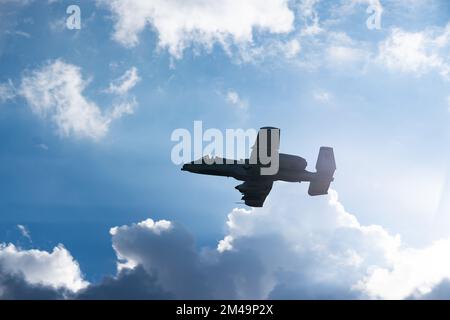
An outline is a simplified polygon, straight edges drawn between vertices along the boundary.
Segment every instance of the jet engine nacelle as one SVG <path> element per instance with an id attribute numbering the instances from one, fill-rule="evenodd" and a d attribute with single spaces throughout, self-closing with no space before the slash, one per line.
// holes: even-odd
<path id="1" fill-rule="evenodd" d="M 280 154 L 279 156 L 280 166 L 280 170 L 288 170 L 299 171 L 304 170 L 307 166 L 307 161 L 303 158 L 298 156 L 286 154 Z"/>

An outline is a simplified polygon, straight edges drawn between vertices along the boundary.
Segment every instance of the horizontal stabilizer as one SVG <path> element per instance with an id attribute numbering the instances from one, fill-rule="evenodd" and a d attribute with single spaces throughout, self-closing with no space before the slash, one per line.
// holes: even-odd
<path id="1" fill-rule="evenodd" d="M 308 194 L 311 196 L 325 195 L 328 194 L 328 190 L 330 186 L 331 182 L 331 180 L 319 180 L 315 181 L 311 181 L 310 184 L 308 191 Z"/>

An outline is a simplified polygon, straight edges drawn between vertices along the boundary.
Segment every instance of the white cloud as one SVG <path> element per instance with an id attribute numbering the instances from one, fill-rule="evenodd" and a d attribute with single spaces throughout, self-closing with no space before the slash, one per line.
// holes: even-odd
<path id="1" fill-rule="evenodd" d="M 179 296 L 195 298 L 202 294 L 206 293 L 201 266 L 199 263 L 197 253 L 194 248 L 191 236 L 182 228 L 164 220 L 156 222 L 150 219 L 130 226 L 124 226 L 112 228 L 110 232 L 112 236 L 114 250 L 115 250 L 119 261 L 118 266 L 118 271 L 122 271 L 125 268 L 135 268 L 139 265 L 143 267 L 149 274 L 156 274 L 158 278 L 158 283 L 162 285 L 164 289 Z"/>
<path id="2" fill-rule="evenodd" d="M 287 33 L 293 30 L 294 13 L 289 9 L 287 0 L 270 0 L 266 1 L 254 0 L 243 1 L 237 0 L 214 1 L 186 0 L 182 1 L 178 0 L 116 0 L 110 1 L 98 0 L 113 12 L 115 20 L 115 26 L 114 39 L 126 46 L 136 46 L 139 41 L 139 35 L 147 26 L 151 26 L 157 31 L 159 40 L 159 47 L 167 49 L 174 58 L 181 58 L 184 50 L 191 46 L 199 46 L 210 50 L 215 43 L 222 45 L 226 51 L 231 44 L 239 45 L 252 43 L 254 31 L 262 31 L 275 34 Z"/>
<path id="3" fill-rule="evenodd" d="M 27 238 L 30 242 L 32 241 L 30 233 L 27 227 L 23 225 L 19 225 L 21 224 L 17 225 L 17 227 L 22 235 L 23 237 Z"/>
<path id="4" fill-rule="evenodd" d="M 371 296 L 375 298 L 394 299 L 403 299 L 412 296 L 420 296 L 430 293 L 434 287 L 443 281 L 450 279 L 450 257 L 448 253 L 450 250 L 450 239 L 444 239 L 438 241 L 427 247 L 419 249 L 409 248 L 398 250 L 392 258 L 391 267 L 384 267 L 374 266 L 370 268 L 369 275 L 362 280 L 357 286 L 363 289 Z"/>
<path id="5" fill-rule="evenodd" d="M 23 78 L 20 90 L 21 94 L 32 108 L 33 112 L 45 118 L 50 117 L 57 127 L 59 132 L 62 136 L 68 136 L 72 135 L 91 138 L 98 139 L 104 136 L 108 130 L 108 121 L 103 117 L 100 109 L 95 103 L 87 99 L 83 94 L 83 92 L 88 83 L 82 77 L 80 68 L 76 66 L 58 60 L 30 73 Z"/>
<path id="6" fill-rule="evenodd" d="M 243 101 L 237 92 L 233 90 L 229 90 L 226 95 L 226 101 L 232 105 L 236 106 L 241 109 L 245 109 L 248 108 L 248 102 L 244 100 Z"/>
<path id="7" fill-rule="evenodd" d="M 319 34 L 324 31 L 320 24 L 320 20 L 319 15 L 315 7 L 319 2 L 319 0 L 301 0 L 298 5 L 298 13 L 304 24 L 304 25 L 300 33 L 304 36 L 313 36 Z"/>
<path id="8" fill-rule="evenodd" d="M 156 235 L 161 235 L 161 233 L 166 232 L 170 230 L 172 226 L 171 222 L 163 220 L 155 222 L 151 219 L 146 220 L 129 226 L 114 227 L 110 229 L 110 234 L 114 237 L 119 234 L 127 233 L 138 230 L 144 232 L 150 232 Z M 118 271 L 122 271 L 124 269 L 132 269 L 142 263 L 139 257 L 135 258 L 126 254 L 121 254 L 120 248 L 116 248 L 116 246 L 113 242 L 113 247 L 117 253 L 118 259 L 117 267 Z"/>
<path id="9" fill-rule="evenodd" d="M 222 253 L 226 251 L 229 251 L 233 249 L 232 245 L 233 237 L 229 235 L 228 235 L 223 238 L 225 239 L 220 240 L 217 247 L 217 250 Z"/>
<path id="10" fill-rule="evenodd" d="M 240 45 L 234 57 L 237 63 L 260 63 L 268 59 L 268 58 L 272 58 L 271 63 L 275 63 L 273 59 L 285 58 L 289 61 L 290 60 L 295 61 L 302 49 L 301 45 L 298 39 L 293 38 L 289 40 L 271 39 L 266 39 L 262 41 L 257 45 L 252 44 Z"/>
<path id="11" fill-rule="evenodd" d="M 380 44 L 379 49 L 378 62 L 390 69 L 405 72 L 410 72 L 419 75 L 432 71 L 438 71 L 443 77 L 448 79 L 450 75 L 450 62 L 448 57 L 450 50 L 450 23 L 445 29 L 439 30 L 426 30 L 419 32 L 409 32 L 396 28 L 392 30 L 390 36 Z"/>
<path id="12" fill-rule="evenodd" d="M 125 115 L 129 115 L 134 114 L 134 112 L 137 106 L 137 103 L 134 97 L 131 100 L 114 104 L 111 110 L 108 114 L 109 121 L 115 120 L 120 118 Z"/>
<path id="13" fill-rule="evenodd" d="M 117 106 L 112 108 L 109 112 L 104 112 L 92 101 L 85 97 L 83 93 L 85 88 L 89 84 L 88 80 L 83 79 L 80 68 L 74 65 L 65 62 L 61 60 L 56 60 L 46 65 L 41 68 L 28 73 L 23 77 L 19 92 L 26 100 L 31 107 L 33 112 L 43 118 L 50 118 L 52 122 L 56 125 L 58 132 L 61 136 L 72 136 L 97 140 L 105 136 L 112 121 L 127 113 L 131 113 L 135 105 L 134 101 L 122 103 Z M 120 86 L 114 89 L 121 92 L 128 90 L 137 78 L 126 78 L 124 83 Z M 131 77 L 138 72 L 131 72 Z"/>
<path id="14" fill-rule="evenodd" d="M 364 47 L 363 43 L 356 42 L 345 33 L 343 32 L 331 32 L 328 37 L 326 45 L 326 56 L 329 63 L 331 65 L 352 64 L 358 62 L 363 62 L 368 59 L 369 55 L 368 50 Z"/>
<path id="15" fill-rule="evenodd" d="M 287 246 L 291 245 L 302 258 L 306 252 L 313 262 L 312 269 L 297 269 L 297 275 L 308 274 L 309 280 L 314 282 L 324 277 L 330 284 L 339 282 L 363 297 L 389 299 L 403 299 L 413 295 L 420 296 L 428 293 L 443 280 L 450 278 L 450 260 L 448 254 L 450 247 L 450 239 L 443 239 L 423 248 L 417 249 L 402 245 L 399 236 L 392 236 L 380 226 L 363 226 L 357 221 L 356 217 L 347 212 L 338 200 L 336 191 L 331 191 L 328 200 L 329 208 L 318 208 L 314 210 L 295 209 L 295 204 L 282 204 L 281 200 L 269 203 L 268 209 L 258 210 L 248 210 L 236 209 L 229 215 L 228 222 L 229 233 L 224 241 L 228 249 L 235 246 L 233 242 L 240 238 L 256 237 L 261 233 L 275 232 L 279 229 L 286 241 Z M 333 278 L 338 275 L 346 275 L 344 279 Z M 284 268 L 281 263 L 272 268 Z M 291 268 L 296 265 L 290 266 L 283 261 L 285 267 Z M 321 286 L 316 282 L 318 291 Z M 296 261 L 295 257 L 287 260 Z M 291 290 L 295 284 L 290 284 Z"/>
<path id="16" fill-rule="evenodd" d="M 286 57 L 286 58 L 290 59 L 295 57 L 299 54 L 301 50 L 301 46 L 299 41 L 297 39 L 293 39 L 289 41 L 284 43 L 282 52 L 283 51 Z"/>
<path id="17" fill-rule="evenodd" d="M 36 250 L 22 250 L 11 244 L 2 244 L 0 247 L 0 266 L 2 273 L 19 276 L 23 276 L 27 283 L 34 285 L 41 285 L 51 287 L 55 289 L 66 289 L 75 292 L 86 287 L 89 284 L 83 278 L 78 264 L 67 250 L 61 245 L 54 248 L 52 252 Z"/>
<path id="18" fill-rule="evenodd" d="M 327 50 L 327 54 L 330 61 L 340 63 L 351 63 L 355 61 L 360 60 L 365 57 L 364 56 L 364 52 L 361 50 L 353 47 L 343 46 L 339 46 L 331 45 Z"/>
<path id="19" fill-rule="evenodd" d="M 16 91 L 14 86 L 11 80 L 7 80 L 9 81 L 5 83 L 0 83 L 0 103 L 4 103 L 15 98 L 16 94 Z"/>
<path id="20" fill-rule="evenodd" d="M 339 31 L 333 31 L 323 32 L 310 36 L 304 34 L 300 31 L 297 35 L 297 40 L 301 46 L 301 55 L 295 56 L 292 61 L 299 67 L 314 70 L 320 68 L 324 68 L 343 71 L 346 73 L 351 73 L 364 72 L 366 67 L 371 60 L 371 50 L 370 43 L 353 39 L 347 33 Z"/>
<path id="21" fill-rule="evenodd" d="M 107 91 L 114 94 L 121 95 L 127 94 L 141 79 L 140 78 L 136 67 L 132 67 L 132 68 L 126 71 L 122 76 L 111 83 Z"/>

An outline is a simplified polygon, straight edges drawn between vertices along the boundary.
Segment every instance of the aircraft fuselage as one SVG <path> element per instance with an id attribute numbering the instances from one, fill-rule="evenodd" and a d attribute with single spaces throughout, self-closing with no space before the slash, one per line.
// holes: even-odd
<path id="1" fill-rule="evenodd" d="M 207 163 L 196 161 L 184 165 L 181 170 L 199 174 L 232 177 L 241 181 L 260 180 L 281 181 L 292 182 L 311 181 L 317 173 L 310 172 L 306 170 L 307 162 L 304 158 L 298 156 L 279 153 L 279 171 L 274 175 L 260 175 L 262 164 L 250 164 L 248 159 L 241 161 L 238 160 L 222 159 L 221 163 Z"/>

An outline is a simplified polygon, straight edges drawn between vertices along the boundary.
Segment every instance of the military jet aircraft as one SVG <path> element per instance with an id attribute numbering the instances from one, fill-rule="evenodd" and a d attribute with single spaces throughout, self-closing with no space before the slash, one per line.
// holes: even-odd
<path id="1" fill-rule="evenodd" d="M 273 186 L 274 181 L 300 182 L 305 181 L 310 183 L 308 193 L 310 196 L 324 195 L 328 193 L 329 186 L 334 179 L 334 174 L 336 167 L 333 149 L 329 147 L 321 147 L 319 153 L 316 165 L 316 172 L 310 172 L 306 170 L 307 162 L 304 158 L 294 155 L 279 153 L 279 145 L 280 129 L 272 127 L 264 127 L 259 130 L 257 138 L 249 159 L 241 160 L 234 160 L 219 158 L 210 158 L 208 155 L 200 159 L 184 165 L 181 170 L 201 174 L 231 177 L 244 182 L 235 188 L 243 194 L 242 200 L 250 207 L 262 207 Z M 269 173 L 271 166 L 276 168 Z"/>

